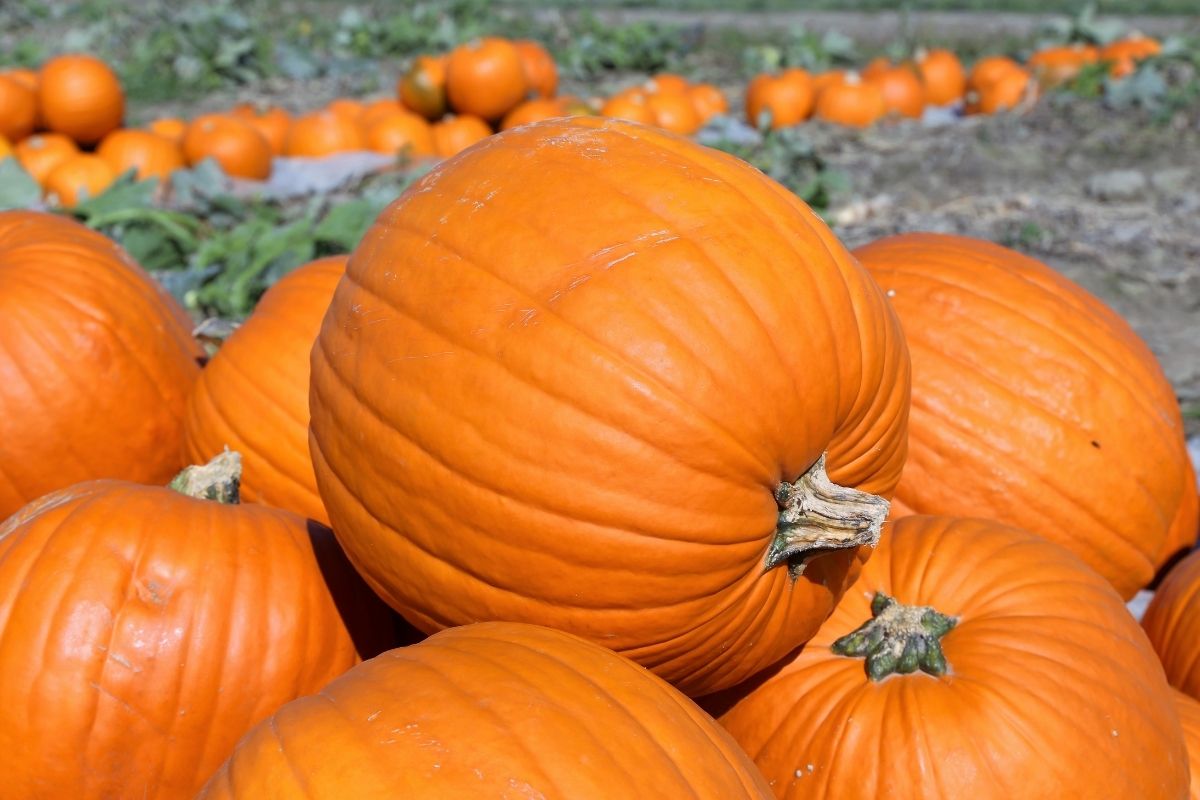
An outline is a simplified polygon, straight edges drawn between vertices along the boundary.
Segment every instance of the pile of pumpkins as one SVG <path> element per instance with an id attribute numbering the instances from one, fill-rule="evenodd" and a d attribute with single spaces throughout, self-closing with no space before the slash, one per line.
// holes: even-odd
<path id="1" fill-rule="evenodd" d="M 136 798 L 548 797 L 853 798 L 1186 798 L 1200 747 L 1200 555 L 1168 571 L 1140 626 L 1124 603 L 1194 545 L 1200 513 L 1177 400 L 1153 355 L 1121 317 L 1046 265 L 989 241 L 912 232 L 849 251 L 800 199 L 744 162 L 652 126 L 582 115 L 525 125 L 488 138 L 429 172 L 382 213 L 353 255 L 313 262 L 282 278 L 211 358 L 195 341 L 186 313 L 113 242 L 64 217 L 25 210 L 0 213 L 0 619 L 0 773 L 11 797 Z"/>

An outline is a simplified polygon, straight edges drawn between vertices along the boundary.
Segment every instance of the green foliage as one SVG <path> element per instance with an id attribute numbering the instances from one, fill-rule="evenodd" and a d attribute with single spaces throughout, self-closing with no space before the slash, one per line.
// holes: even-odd
<path id="1" fill-rule="evenodd" d="M 767 175 L 790 189 L 817 211 L 827 210 L 834 201 L 848 191 L 849 183 L 845 174 L 829 167 L 815 150 L 810 139 L 797 126 L 766 132 L 760 142 L 750 144 L 723 140 L 710 143 L 714 148 L 728 152 L 750 163 Z"/>
<path id="2" fill-rule="evenodd" d="M 787 67 L 797 67 L 816 72 L 824 71 L 838 65 L 851 65 L 860 62 L 860 56 L 853 41 L 844 35 L 832 30 L 819 34 L 806 28 L 801 27 L 790 30 L 784 42 L 777 44 L 761 44 L 747 47 L 743 54 L 744 69 L 750 73 L 775 72 Z"/>
<path id="3" fill-rule="evenodd" d="M 0 158 L 0 211 L 25 208 L 32 206 L 39 201 L 41 194 L 40 188 L 33 178 L 20 167 L 16 158 L 12 157 Z"/>
<path id="4" fill-rule="evenodd" d="M 645 21 L 616 25 L 604 24 L 591 12 L 584 12 L 567 24 L 567 44 L 557 48 L 554 54 L 561 68 L 567 73 L 580 78 L 590 78 L 609 71 L 636 71 L 650 73 L 672 68 L 690 49 L 688 39 L 680 28 Z"/>

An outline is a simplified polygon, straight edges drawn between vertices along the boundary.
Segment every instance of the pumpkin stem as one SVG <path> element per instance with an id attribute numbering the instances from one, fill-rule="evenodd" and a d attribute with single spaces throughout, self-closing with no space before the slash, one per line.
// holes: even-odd
<path id="1" fill-rule="evenodd" d="M 193 498 L 214 501 L 224 504 L 237 505 L 240 501 L 240 483 L 242 471 L 242 459 L 239 453 L 227 449 L 205 465 L 194 465 L 186 467 L 168 484 L 168 488 Z"/>
<path id="2" fill-rule="evenodd" d="M 768 570 L 786 561 L 794 578 L 800 576 L 809 560 L 828 551 L 876 544 L 889 509 L 888 500 L 856 489 L 835 485 L 826 473 L 826 455 L 822 454 L 812 466 L 793 483 L 783 482 L 775 490 L 775 498 L 780 510 L 774 539 L 767 553 L 765 565 Z"/>
<path id="3" fill-rule="evenodd" d="M 854 631 L 836 640 L 830 648 L 834 654 L 849 657 L 865 657 L 867 675 L 873 681 L 879 681 L 892 674 L 910 674 L 919 669 L 933 676 L 941 676 L 947 672 L 947 664 L 941 645 L 941 637 L 955 627 L 958 619 L 943 614 L 930 607 L 905 605 L 878 591 L 871 602 L 872 618 Z"/>

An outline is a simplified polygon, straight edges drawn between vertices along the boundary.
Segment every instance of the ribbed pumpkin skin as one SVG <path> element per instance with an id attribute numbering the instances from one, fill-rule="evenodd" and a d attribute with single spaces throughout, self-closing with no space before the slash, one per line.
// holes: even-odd
<path id="1" fill-rule="evenodd" d="M 206 800 L 384 798 L 443 800 L 502 797 L 589 798 L 771 798 L 770 790 L 752 763 L 723 730 L 695 704 L 649 672 L 599 646 L 559 631 L 514 623 L 484 623 L 443 631 L 419 644 L 391 651 L 352 669 L 317 695 L 289 703 L 248 735 L 200 796 Z"/>
<path id="2" fill-rule="evenodd" d="M 1191 780 L 1189 796 L 1190 800 L 1200 800 L 1200 702 L 1177 690 L 1172 690 L 1172 694 L 1183 731 L 1189 757 Z"/>
<path id="3" fill-rule="evenodd" d="M 1197 512 L 1196 482 L 1186 450 L 1181 414 L 1171 387 L 1150 350 L 1118 315 L 1077 285 L 1032 258 L 988 242 L 940 234 L 904 234 L 872 243 L 854 252 L 887 293 L 903 325 L 912 355 L 913 381 L 908 460 L 892 512 L 988 517 L 1032 531 L 1072 549 L 1128 598 L 1148 582 L 1169 554 L 1196 538 Z"/>
<path id="4" fill-rule="evenodd" d="M 12 516 L 0 530 L 0 768 L 7 797 L 166 798 L 192 797 L 250 728 L 294 697 L 315 692 L 360 660 L 339 609 L 354 626 L 366 657 L 392 646 L 388 611 L 358 579 L 328 530 L 289 512 L 256 505 L 228 506 L 190 498 L 166 488 L 97 480 L 48 495 Z"/>
<path id="5" fill-rule="evenodd" d="M 760 766 L 779 798 L 1002 800 L 1057 800 L 1061 798 L 1129 798 L 1181 800 L 1188 786 L 1188 758 L 1170 692 L 1150 645 L 1110 585 L 1066 550 L 1027 532 L 985 520 L 916 516 L 899 520 L 885 535 L 860 577 L 819 632 L 802 650 L 731 706 L 721 710 L 722 697 L 705 703 Z M 918 671 L 870 682 L 862 659 L 833 655 L 830 644 L 871 618 L 870 602 L 877 591 L 911 606 L 928 606 L 959 621 L 940 641 L 950 672 L 938 678 Z"/>
<path id="6" fill-rule="evenodd" d="M 1171 569 L 1154 594 L 1142 618 L 1142 624 L 1162 662 L 1170 683 L 1193 698 L 1200 699 L 1200 553 L 1194 552 Z"/>
<path id="7" fill-rule="evenodd" d="M 45 493 L 85 480 L 109 478 L 165 483 L 182 467 L 183 414 L 188 392 L 199 371 L 200 348 L 191 337 L 191 323 L 183 309 L 113 242 L 64 217 L 36 212 L 0 211 L 0 443 L 0 520 Z"/>
<path id="8" fill-rule="evenodd" d="M 549 625 L 593 639 L 649 667 L 691 695 L 715 691 L 768 666 L 814 632 L 844 589 L 857 553 L 844 550 L 814 560 L 800 578 L 763 566 L 779 513 L 772 492 L 808 469 L 825 450 L 834 482 L 889 496 L 903 464 L 909 369 L 902 336 L 882 294 L 815 215 L 789 192 L 736 159 L 642 125 L 580 116 L 513 129 L 436 168 L 384 212 L 351 258 L 313 351 L 311 447 L 321 495 L 346 552 L 380 595 L 423 631 L 494 619 Z"/>
<path id="9" fill-rule="evenodd" d="M 189 462 L 203 463 L 227 447 L 242 454 L 245 471 L 241 492 L 245 499 L 287 509 L 327 524 L 328 518 L 316 487 L 308 445 L 309 354 L 347 259 L 344 255 L 314 261 L 286 275 L 264 294 L 251 317 L 227 340 L 203 370 L 189 397 L 185 422 L 185 451 Z"/>

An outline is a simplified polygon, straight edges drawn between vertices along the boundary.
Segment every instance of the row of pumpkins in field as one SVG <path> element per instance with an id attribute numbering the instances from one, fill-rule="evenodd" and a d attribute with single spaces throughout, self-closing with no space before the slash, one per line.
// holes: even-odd
<path id="1" fill-rule="evenodd" d="M 187 121 L 177 118 L 155 119 L 145 130 L 123 129 L 124 97 L 119 79 L 106 64 L 86 55 L 67 55 L 50 60 L 40 71 L 14 70 L 0 75 L 0 159 L 11 153 L 57 204 L 72 208 L 83 196 L 95 196 L 125 172 L 135 169 L 140 180 L 153 177 L 165 182 L 172 172 L 212 157 L 228 175 L 249 180 L 267 179 L 278 156 L 309 158 L 362 150 L 413 157 L 448 158 L 498 130 L 561 116 L 597 114 L 653 125 L 688 136 L 695 133 L 714 116 L 729 113 L 728 99 L 719 87 L 664 73 L 605 98 L 557 96 L 558 72 L 552 56 L 537 42 L 492 37 L 462 45 L 444 56 L 418 56 L 397 83 L 396 96 L 368 102 L 341 97 L 320 110 L 294 117 L 279 106 L 261 110 L 247 104 Z M 1104 47 L 1065 46 L 1038 51 L 1024 67 L 1006 56 L 990 56 L 975 63 L 969 73 L 955 54 L 944 49 L 918 53 L 913 61 L 898 65 L 878 58 L 860 72 L 832 71 L 815 76 L 800 68 L 756 76 L 746 88 L 745 115 L 752 125 L 776 128 L 792 126 L 812 117 L 849 126 L 866 126 L 891 116 L 920 117 L 926 107 L 965 104 L 966 113 L 993 113 L 1031 101 L 1038 85 L 1051 86 L 1069 79 L 1089 62 L 1110 62 L 1115 74 L 1126 74 L 1135 62 L 1160 52 L 1157 40 L 1138 36 Z"/>
<path id="2" fill-rule="evenodd" d="M 196 342 L 186 313 L 113 242 L 62 216 L 29 211 L 0 212 L 0 517 L 0 659 L 0 773 L 10 797 L 135 798 L 723 798 L 1186 798 L 1200 745 L 1200 554 L 1187 557 L 1164 578 L 1140 626 L 1123 603 L 1195 543 L 1200 511 L 1178 403 L 1151 351 L 1116 313 L 1041 262 L 991 243 L 949 235 L 906 233 L 849 252 L 800 199 L 742 161 L 650 126 L 582 115 L 524 126 L 493 136 L 431 170 L 382 213 L 353 255 L 312 262 L 281 279 L 210 359 Z"/>

